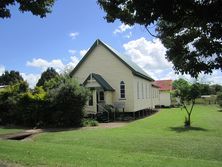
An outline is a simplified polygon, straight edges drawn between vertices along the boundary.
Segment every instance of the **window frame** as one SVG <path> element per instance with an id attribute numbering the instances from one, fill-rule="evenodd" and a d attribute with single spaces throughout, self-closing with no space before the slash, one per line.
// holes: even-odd
<path id="1" fill-rule="evenodd" d="M 104 91 L 99 91 L 99 101 L 105 101 L 105 95 Z M 102 97 L 101 95 L 102 92 Z M 100 98 L 103 97 L 102 99 Z"/>
<path id="2" fill-rule="evenodd" d="M 121 81 L 120 84 L 120 99 L 126 99 L 126 85 L 124 81 Z"/>

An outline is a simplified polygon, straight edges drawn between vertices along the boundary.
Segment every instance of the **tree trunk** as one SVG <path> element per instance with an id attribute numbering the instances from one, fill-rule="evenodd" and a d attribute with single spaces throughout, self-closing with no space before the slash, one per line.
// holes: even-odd
<path id="1" fill-rule="evenodd" d="M 184 123 L 185 128 L 190 128 L 190 121 L 191 123 L 190 118 L 191 113 L 187 113 L 187 116 Z"/>
<path id="2" fill-rule="evenodd" d="M 191 113 L 189 113 L 188 116 L 186 124 L 186 127 L 189 128 L 191 124 L 191 118 L 190 120 Z"/>

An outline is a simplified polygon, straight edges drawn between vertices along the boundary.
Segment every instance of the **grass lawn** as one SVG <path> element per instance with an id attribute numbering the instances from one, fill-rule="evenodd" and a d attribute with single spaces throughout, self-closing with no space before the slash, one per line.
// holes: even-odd
<path id="1" fill-rule="evenodd" d="M 12 133 L 17 132 L 23 131 L 24 129 L 15 128 L 7 127 L 1 127 L 0 125 L 0 135 Z"/>
<path id="2" fill-rule="evenodd" d="M 222 167 L 222 112 L 218 112 L 216 106 L 206 106 L 195 106 L 192 118 L 192 130 L 184 130 L 183 125 L 185 110 L 181 111 L 179 108 L 175 109 L 163 109 L 158 113 L 150 117 L 133 122 L 124 127 L 109 129 L 98 129 L 81 130 L 61 132 L 51 132 L 39 134 L 32 141 L 0 141 L 0 160 L 5 163 L 15 164 L 17 163 L 26 166 L 102 166 L 128 166 L 171 167 L 217 167 Z"/>

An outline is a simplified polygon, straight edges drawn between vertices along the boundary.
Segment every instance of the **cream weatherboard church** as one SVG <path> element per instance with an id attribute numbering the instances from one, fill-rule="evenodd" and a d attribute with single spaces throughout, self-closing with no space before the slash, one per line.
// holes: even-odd
<path id="1" fill-rule="evenodd" d="M 89 113 L 97 113 L 100 105 L 112 105 L 126 112 L 135 112 L 141 110 L 151 108 L 149 109 L 155 108 L 156 105 L 159 105 L 159 90 L 157 86 L 153 84 L 153 79 L 138 66 L 126 57 L 120 54 L 115 50 L 111 47 L 103 42 L 101 40 L 97 39 L 89 50 L 77 65 L 71 73 L 71 76 L 78 80 L 83 86 L 87 87 L 92 91 L 92 95 L 86 106 L 86 111 Z"/>

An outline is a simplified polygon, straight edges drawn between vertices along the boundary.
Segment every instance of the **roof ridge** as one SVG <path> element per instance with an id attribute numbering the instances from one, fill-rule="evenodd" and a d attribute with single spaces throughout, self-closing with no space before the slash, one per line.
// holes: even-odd
<path id="1" fill-rule="evenodd" d="M 122 60 L 137 73 L 133 73 L 135 74 L 139 73 L 140 74 L 143 76 L 148 77 L 149 79 L 154 81 L 154 79 L 150 76 L 138 65 L 130 59 L 125 55 L 121 53 L 115 49 L 99 39 L 96 39 L 100 42 L 107 47 L 114 53 Z"/>
<path id="2" fill-rule="evenodd" d="M 134 62 L 126 56 L 120 53 L 116 50 L 101 40 L 99 39 L 97 39 L 93 44 L 85 55 L 76 66 L 70 73 L 70 75 L 71 77 L 80 66 L 82 63 L 92 51 L 94 48 L 100 44 L 101 44 L 115 56 L 124 64 L 131 70 L 133 74 L 140 77 L 150 81 L 154 81 L 154 79 L 150 76 L 140 67 Z"/>

